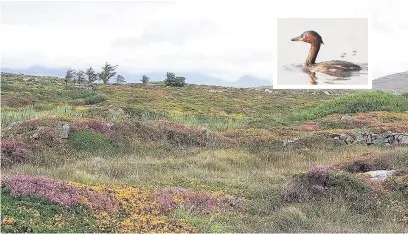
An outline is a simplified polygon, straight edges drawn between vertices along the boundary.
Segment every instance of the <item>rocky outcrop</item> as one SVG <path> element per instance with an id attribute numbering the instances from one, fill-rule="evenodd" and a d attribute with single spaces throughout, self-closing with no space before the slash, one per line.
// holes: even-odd
<path id="1" fill-rule="evenodd" d="M 340 134 L 334 133 L 330 134 L 330 137 L 339 142 L 345 144 L 354 144 L 377 145 L 408 145 L 408 133 L 402 133 L 386 132 L 384 133 L 377 133 L 379 134 L 371 133 L 367 133 L 345 134 Z"/>

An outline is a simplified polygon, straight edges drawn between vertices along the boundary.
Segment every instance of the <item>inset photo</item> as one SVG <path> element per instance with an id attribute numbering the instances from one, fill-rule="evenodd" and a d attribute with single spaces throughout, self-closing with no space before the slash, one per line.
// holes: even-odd
<path id="1" fill-rule="evenodd" d="M 275 63 L 275 74 L 273 82 L 273 88 L 278 89 L 372 89 L 372 80 L 369 70 L 369 37 L 370 23 L 368 18 L 277 18 L 277 39 Z"/>

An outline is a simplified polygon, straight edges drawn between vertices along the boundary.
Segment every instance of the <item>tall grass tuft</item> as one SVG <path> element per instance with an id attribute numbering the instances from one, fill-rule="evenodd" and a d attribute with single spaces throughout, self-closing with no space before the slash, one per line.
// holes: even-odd
<path id="1" fill-rule="evenodd" d="M 82 117 L 83 114 L 75 111 L 71 106 L 59 106 L 61 107 L 56 107 L 50 110 L 42 111 L 36 111 L 36 110 L 32 108 L 17 110 L 18 111 L 3 110 L 1 114 L 1 127 L 4 128 L 15 122 L 32 119 L 38 117 L 56 115 L 54 116 L 65 117 Z"/>

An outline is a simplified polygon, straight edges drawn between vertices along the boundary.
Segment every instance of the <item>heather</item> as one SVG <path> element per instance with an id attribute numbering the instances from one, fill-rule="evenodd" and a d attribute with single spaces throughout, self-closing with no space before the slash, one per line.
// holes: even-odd
<path id="1" fill-rule="evenodd" d="M 182 220 L 176 220 L 169 218 L 175 209 L 184 207 L 202 213 L 222 212 L 227 210 L 238 211 L 244 208 L 244 200 L 225 194 L 212 194 L 204 192 L 196 192 L 181 188 L 166 188 L 162 189 L 140 188 L 128 186 L 108 185 L 88 186 L 80 183 L 57 180 L 46 177 L 37 177 L 22 175 L 9 176 L 2 180 L 2 190 L 5 196 L 10 196 L 18 200 L 25 199 L 40 199 L 49 206 L 57 204 L 67 210 L 84 209 L 91 213 L 90 218 L 94 221 L 97 229 L 106 232 L 176 232 L 195 231 L 196 229 Z M 7 230 L 22 230 L 18 220 L 11 216 L 6 216 L 2 221 Z M 52 231 L 52 228 L 46 227 L 41 231 Z M 37 209 L 36 216 L 40 216 L 41 209 Z M 60 214 L 56 214 L 61 219 L 66 219 Z"/>
<path id="2" fill-rule="evenodd" d="M 2 172 L 2 232 L 212 232 L 408 232 L 407 174 L 408 170 L 408 118 L 405 96 L 392 93 L 350 90 L 285 90 L 243 89 L 189 84 L 187 76 L 183 87 L 174 87 L 159 83 L 116 85 L 107 84 L 73 85 L 57 78 L 43 77 L 28 80 L 26 76 L 10 75 L 2 78 L 1 168 Z M 372 178 L 368 173 L 377 171 L 394 172 L 384 180 Z"/>

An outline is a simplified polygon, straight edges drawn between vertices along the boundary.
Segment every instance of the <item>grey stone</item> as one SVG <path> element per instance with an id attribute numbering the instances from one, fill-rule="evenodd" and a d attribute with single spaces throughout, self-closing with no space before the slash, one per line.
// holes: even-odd
<path id="1" fill-rule="evenodd" d="M 356 143 L 362 144 L 366 144 L 366 140 L 365 135 L 364 133 L 356 133 L 355 138 L 356 136 Z"/>
<path id="2" fill-rule="evenodd" d="M 57 131 L 59 138 L 63 139 L 67 139 L 69 135 L 70 127 L 70 125 L 69 124 L 65 124 L 63 125 L 58 127 L 57 130 Z"/>
<path id="3" fill-rule="evenodd" d="M 378 170 L 374 171 L 371 171 L 363 173 L 364 174 L 370 176 L 370 179 L 373 180 L 378 181 L 382 181 L 386 180 L 389 176 L 392 176 L 395 172 L 395 170 Z"/>
<path id="4" fill-rule="evenodd" d="M 282 144 L 284 147 L 292 144 L 296 142 L 298 140 L 296 138 L 292 140 L 283 140 L 283 144 Z"/>
<path id="5" fill-rule="evenodd" d="M 355 118 L 349 115 L 344 115 L 339 119 L 342 121 L 354 120 Z"/>
<path id="6" fill-rule="evenodd" d="M 399 144 L 404 145 L 408 145 L 408 135 L 400 135 Z"/>

